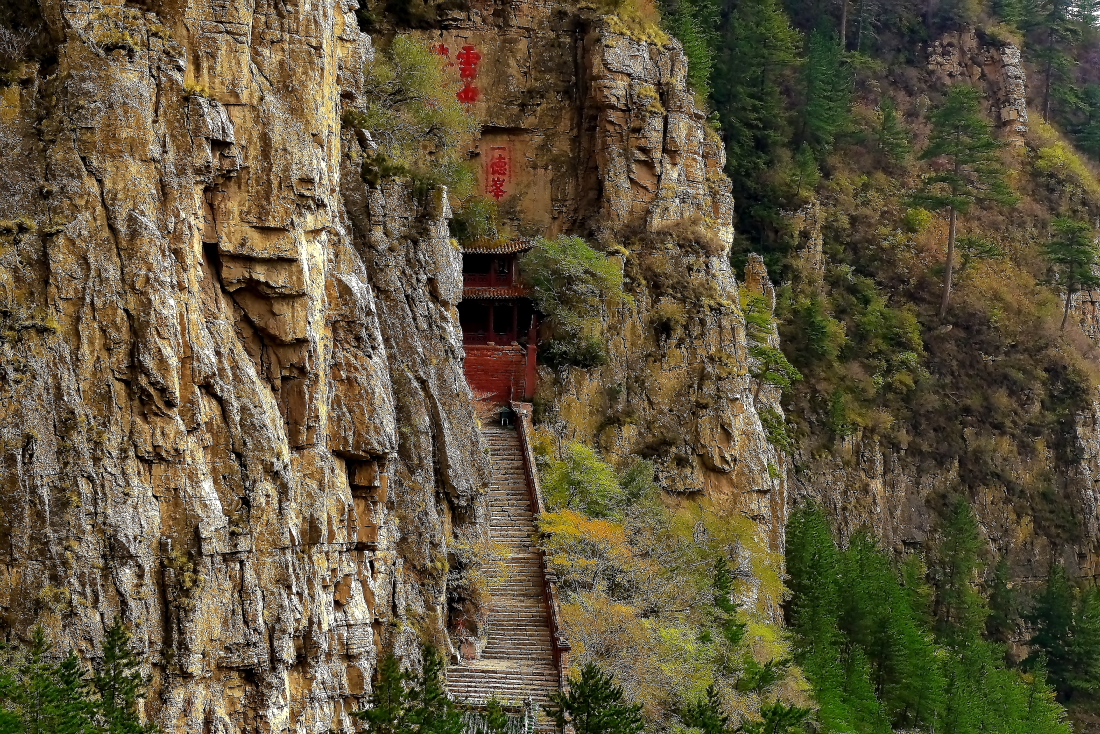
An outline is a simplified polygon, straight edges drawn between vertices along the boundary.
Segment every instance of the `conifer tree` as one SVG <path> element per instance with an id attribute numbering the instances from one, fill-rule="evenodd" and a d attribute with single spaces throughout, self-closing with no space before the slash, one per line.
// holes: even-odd
<path id="1" fill-rule="evenodd" d="M 719 51 L 712 80 L 712 92 L 727 152 L 727 170 L 733 182 L 744 232 L 751 222 L 756 225 L 774 218 L 776 193 L 773 186 L 761 175 L 774 164 L 789 135 L 789 117 L 781 83 L 797 61 L 801 40 L 799 33 L 793 30 L 779 0 L 753 0 L 734 4 L 724 16 L 718 44 Z"/>
<path id="2" fill-rule="evenodd" d="M 494 694 L 486 705 L 485 722 L 486 730 L 492 734 L 506 734 L 508 726 L 508 716 L 503 706 Z"/>
<path id="3" fill-rule="evenodd" d="M 623 690 L 610 675 L 603 673 L 593 662 L 583 666 L 579 678 L 570 677 L 568 693 L 555 692 L 550 695 L 552 705 L 547 707 L 547 711 L 563 733 L 570 724 L 576 734 L 639 734 L 643 728 L 640 704 L 626 704 Z"/>
<path id="4" fill-rule="evenodd" d="M 992 4 L 992 9 L 995 15 L 1003 22 L 1011 26 L 1019 27 L 1023 22 L 1025 18 L 1025 0 L 994 0 Z"/>
<path id="5" fill-rule="evenodd" d="M 661 0 L 660 4 L 662 12 L 672 32 L 680 42 L 688 61 L 688 82 L 692 89 L 704 99 L 710 94 L 710 84 L 719 36 L 719 12 L 715 0 Z"/>
<path id="6" fill-rule="evenodd" d="M 1034 607 L 1027 616 L 1035 631 L 1029 642 L 1033 650 L 1027 661 L 1030 666 L 1041 665 L 1045 667 L 1051 683 L 1061 700 L 1070 700 L 1077 694 L 1100 690 L 1100 599 L 1095 588 L 1080 592 L 1075 590 L 1063 565 L 1059 563 L 1052 567 L 1046 583 L 1035 601 Z"/>
<path id="7" fill-rule="evenodd" d="M 97 710 L 101 728 L 105 734 L 144 734 L 155 731 L 155 726 L 140 723 L 138 712 L 139 700 L 145 697 L 147 682 L 140 672 L 140 660 L 137 653 L 131 648 L 131 636 L 119 617 L 117 617 L 105 635 L 102 658 L 94 667 L 92 682 L 98 695 Z"/>
<path id="8" fill-rule="evenodd" d="M 1074 0 L 1033 0 L 1027 10 L 1025 23 L 1038 39 L 1035 57 L 1043 69 L 1042 116 L 1049 122 L 1052 102 L 1055 97 L 1067 98 L 1075 92 L 1067 83 L 1074 60 L 1068 52 L 1071 45 L 1080 35 L 1080 28 L 1074 21 Z"/>
<path id="9" fill-rule="evenodd" d="M 1010 582 L 1007 558 L 1002 557 L 996 565 L 990 585 L 989 605 L 990 613 L 986 623 L 986 634 L 990 639 L 1004 643 L 1008 642 L 1016 628 L 1016 624 L 1019 614 L 1017 596 Z"/>
<path id="10" fill-rule="evenodd" d="M 878 128 L 876 134 L 879 151 L 884 160 L 894 165 L 901 165 L 908 159 L 912 151 L 911 138 L 901 121 L 898 114 L 896 104 L 891 97 L 886 97 L 880 107 Z"/>
<path id="11" fill-rule="evenodd" d="M 769 704 L 762 705 L 760 710 L 761 720 L 746 722 L 740 726 L 739 731 L 745 734 L 792 734 L 803 730 L 803 724 L 812 712 L 811 709 L 785 704 L 779 700 Z"/>
<path id="12" fill-rule="evenodd" d="M 95 707 L 91 692 L 91 685 L 85 670 L 74 653 L 70 651 L 55 667 L 55 695 L 49 710 L 53 725 L 52 731 L 56 734 L 91 734 L 97 731 L 94 721 Z M 145 731 L 152 731 L 152 727 L 147 727 Z"/>
<path id="13" fill-rule="evenodd" d="M 387 653 L 379 660 L 377 678 L 374 684 L 368 704 L 364 709 L 354 712 L 353 716 L 366 724 L 367 731 L 373 734 L 400 734 L 405 731 L 404 725 L 405 711 L 408 705 L 406 683 L 413 677 L 403 669 L 397 657 L 391 653 Z"/>
<path id="14" fill-rule="evenodd" d="M 1074 127 L 1075 140 L 1081 150 L 1096 159 L 1100 159 L 1100 84 L 1093 84 L 1085 87 L 1082 93 L 1082 104 L 1083 118 L 1081 122 Z"/>
<path id="15" fill-rule="evenodd" d="M 962 645 L 979 638 L 989 612 L 984 599 L 976 587 L 977 573 L 980 563 L 979 554 L 982 544 L 976 518 L 967 500 L 958 498 L 950 510 L 941 530 L 941 535 L 935 551 L 936 555 L 934 585 L 936 590 L 935 611 L 938 632 L 946 641 Z"/>
<path id="16" fill-rule="evenodd" d="M 416 674 L 403 670 L 400 661 L 390 652 L 379 661 L 378 676 L 366 709 L 354 712 L 353 716 L 366 724 L 366 730 L 372 734 L 462 734 L 464 727 L 462 715 L 447 695 L 443 678 L 444 662 L 437 650 L 428 644 L 422 648 L 421 672 Z"/>
<path id="17" fill-rule="evenodd" d="M 921 188 L 912 198 L 915 205 L 934 210 L 947 210 L 950 222 L 942 299 L 939 314 L 940 319 L 945 318 L 950 300 L 959 215 L 967 213 L 975 202 L 986 200 L 1008 205 L 1016 200 L 1007 183 L 1007 172 L 998 155 L 1002 145 L 992 136 L 992 126 L 979 110 L 981 95 L 975 88 L 962 84 L 951 87 L 942 105 L 931 114 L 932 130 L 928 146 L 919 158 L 926 161 L 939 159 L 945 162 L 945 169 L 928 174 L 924 177 Z"/>
<path id="18" fill-rule="evenodd" d="M 1087 222 L 1066 218 L 1059 218 L 1053 223 L 1058 237 L 1050 241 L 1045 248 L 1047 258 L 1057 277 L 1058 285 L 1065 295 L 1064 310 L 1060 329 L 1064 331 L 1068 318 L 1073 296 L 1078 290 L 1100 286 L 1100 275 L 1095 271 L 1100 259 L 1096 241 L 1097 235 L 1093 227 Z"/>
<path id="19" fill-rule="evenodd" d="M 801 139 L 812 147 L 819 156 L 831 149 L 837 135 L 847 123 L 851 102 L 853 78 L 844 61 L 842 49 L 836 35 L 820 28 L 810 34 L 807 44 L 807 57 L 803 69 L 803 85 L 805 97 L 802 109 Z"/>
<path id="20" fill-rule="evenodd" d="M 717 622 L 723 637 L 731 648 L 736 647 L 744 637 L 748 625 L 738 620 L 737 615 L 738 605 L 733 601 L 734 579 L 725 558 L 720 557 L 715 563 L 713 586 L 714 586 L 714 602 L 717 612 Z"/>
<path id="21" fill-rule="evenodd" d="M 716 687 L 712 684 L 707 689 L 704 697 L 688 706 L 684 711 L 681 718 L 686 726 L 700 730 L 705 734 L 727 734 L 730 730 L 730 719 L 723 711 L 721 701 Z"/>

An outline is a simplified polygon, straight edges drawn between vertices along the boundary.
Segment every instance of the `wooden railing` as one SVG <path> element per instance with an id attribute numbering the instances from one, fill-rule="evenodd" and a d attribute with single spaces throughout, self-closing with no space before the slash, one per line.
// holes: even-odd
<path id="1" fill-rule="evenodd" d="M 542 572 L 555 664 L 558 671 L 560 688 L 564 693 L 567 689 L 568 654 L 571 648 L 562 625 L 556 578 L 549 570 L 545 552 L 539 546 L 538 551 Z M 511 406 L 516 415 L 516 428 L 521 447 L 526 481 L 532 508 L 537 517 L 541 517 L 545 510 L 533 451 L 530 444 L 529 436 L 532 429 L 532 404 L 513 401 Z"/>

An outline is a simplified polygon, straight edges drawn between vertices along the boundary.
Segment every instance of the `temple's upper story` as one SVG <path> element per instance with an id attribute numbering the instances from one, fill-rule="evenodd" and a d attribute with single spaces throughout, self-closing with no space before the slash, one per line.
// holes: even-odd
<path id="1" fill-rule="evenodd" d="M 534 240 L 522 238 L 499 244 L 467 246 L 463 252 L 463 299 L 459 309 L 465 344 L 507 346 L 516 344 L 525 346 L 533 339 L 536 325 L 535 315 L 528 291 L 521 283 L 518 272 L 518 257 L 534 246 Z"/>

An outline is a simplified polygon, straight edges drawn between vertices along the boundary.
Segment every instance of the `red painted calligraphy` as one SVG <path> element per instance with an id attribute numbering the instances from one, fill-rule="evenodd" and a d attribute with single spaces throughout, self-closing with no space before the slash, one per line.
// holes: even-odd
<path id="1" fill-rule="evenodd" d="M 457 99 L 465 104 L 472 104 L 478 100 L 480 93 L 478 89 L 467 82 L 465 86 L 456 93 Z"/>
<path id="2" fill-rule="evenodd" d="M 490 150 L 485 168 L 486 193 L 498 200 L 509 194 L 504 185 L 511 180 L 511 152 L 507 146 L 493 146 Z"/>
<path id="3" fill-rule="evenodd" d="M 456 57 L 459 63 L 460 71 L 460 76 L 464 79 L 471 79 L 476 78 L 478 65 L 482 57 L 476 50 L 474 46 L 466 45 Z"/>
<path id="4" fill-rule="evenodd" d="M 489 173 L 494 176 L 507 176 L 509 171 L 508 161 L 502 152 L 498 151 L 493 159 L 492 158 L 489 164 Z"/>
<path id="5" fill-rule="evenodd" d="M 481 54 L 477 52 L 475 47 L 471 45 L 465 45 L 456 56 L 459 66 L 460 76 L 465 82 L 464 86 L 456 95 L 457 99 L 466 104 L 472 104 L 479 99 L 480 93 L 478 89 L 472 82 L 477 76 L 479 62 L 482 58 Z"/>
<path id="6" fill-rule="evenodd" d="M 448 47 L 442 43 L 431 45 L 431 51 L 436 54 L 442 56 L 449 57 L 450 51 Z"/>

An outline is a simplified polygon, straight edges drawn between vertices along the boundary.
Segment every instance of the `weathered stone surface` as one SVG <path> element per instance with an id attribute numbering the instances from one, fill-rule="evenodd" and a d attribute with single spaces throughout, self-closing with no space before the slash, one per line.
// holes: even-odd
<path id="1" fill-rule="evenodd" d="M 446 234 L 446 205 L 425 212 L 401 185 L 347 194 L 341 187 L 340 95 L 353 98 L 370 42 L 356 27 L 353 4 L 186 3 L 150 11 L 75 1 L 50 4 L 62 43 L 53 77 L 41 78 L 29 67 L 24 82 L 2 90 L 0 133 L 13 165 L 0 181 L 2 219 L 0 260 L 2 485 L 0 492 L 0 543 L 7 551 L 0 590 L 4 622 L 18 636 L 39 620 L 83 654 L 91 655 L 115 614 L 129 625 L 155 679 L 146 711 L 168 731 L 323 731 L 342 724 L 368 691 L 380 644 L 414 654 L 417 636 L 445 640 L 445 559 L 452 523 L 480 522 L 488 470 L 462 371 L 456 313 L 461 263 Z"/>
<path id="2" fill-rule="evenodd" d="M 696 106 L 686 81 L 687 61 L 678 43 L 640 39 L 589 13 L 544 2 L 508 2 L 490 17 L 487 3 L 475 2 L 470 13 L 454 13 L 440 30 L 423 34 L 452 59 L 466 46 L 481 54 L 474 83 L 481 94 L 474 109 L 485 118 L 485 131 L 471 147 L 485 193 L 492 194 L 493 161 L 502 161 L 500 208 L 517 231 L 526 234 L 580 233 L 622 259 L 632 301 L 609 315 L 610 364 L 594 370 L 542 371 L 540 399 L 547 408 L 546 425 L 562 440 L 579 440 L 597 446 L 616 463 L 627 464 L 640 454 L 655 461 L 661 486 L 672 492 L 707 495 L 758 520 L 761 533 L 778 546 L 785 514 L 783 458 L 767 441 L 757 407 L 778 408 L 778 395 L 753 383 L 737 280 L 729 265 L 728 250 L 733 238 L 733 203 L 721 141 Z M 771 289 L 764 274 L 757 272 L 756 287 Z"/>
<path id="3" fill-rule="evenodd" d="M 0 184 L 0 455 L 4 468 L 0 497 L 0 605 L 5 625 L 18 636 L 40 621 L 83 654 L 92 655 L 111 617 L 121 615 L 142 648 L 154 683 L 146 710 L 166 731 L 321 732 L 344 725 L 369 689 L 381 645 L 414 656 L 418 637 L 447 647 L 447 543 L 458 526 L 485 527 L 488 465 L 461 367 L 463 355 L 455 305 L 461 296 L 461 255 L 448 237 L 446 195 L 416 196 L 408 181 L 369 187 L 359 177 L 358 152 L 370 139 L 340 131 L 342 105 L 357 103 L 371 43 L 356 27 L 353 2 L 279 5 L 195 1 L 147 9 L 74 0 L 47 0 L 47 13 L 62 44 L 49 78 L 28 66 L 20 83 L 0 90 L 0 140 L 11 161 Z M 704 492 L 760 520 L 760 531 L 778 544 L 784 509 L 781 459 L 766 442 L 756 405 L 776 406 L 776 395 L 752 385 L 735 277 L 728 266 L 733 206 L 719 142 L 685 86 L 686 61 L 678 46 L 631 38 L 585 10 L 563 3 L 477 0 L 429 36 L 453 48 L 479 48 L 484 132 L 470 147 L 486 187 L 492 184 L 488 162 L 507 155 L 504 216 L 524 234 L 581 233 L 622 254 L 635 301 L 611 316 L 612 362 L 600 370 L 550 375 L 551 422 L 563 435 L 599 444 L 617 462 L 640 450 L 652 456 L 669 491 Z M 656 314 L 663 303 L 684 316 L 668 330 Z M 771 288 L 757 271 L 753 287 Z"/>
<path id="4" fill-rule="evenodd" d="M 1019 48 L 1011 43 L 1000 45 L 982 46 L 975 29 L 969 28 L 948 34 L 928 47 L 928 68 L 943 83 L 953 83 L 960 80 L 973 84 L 985 85 L 990 91 L 990 99 L 993 105 L 992 118 L 998 122 L 1008 141 L 1021 145 L 1029 127 L 1026 85 L 1026 77 Z"/>

